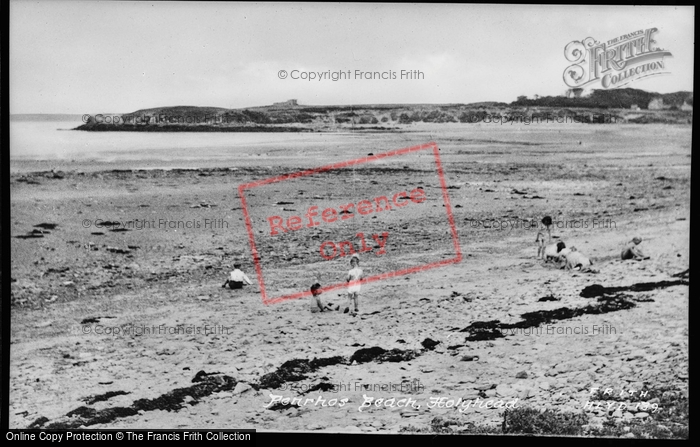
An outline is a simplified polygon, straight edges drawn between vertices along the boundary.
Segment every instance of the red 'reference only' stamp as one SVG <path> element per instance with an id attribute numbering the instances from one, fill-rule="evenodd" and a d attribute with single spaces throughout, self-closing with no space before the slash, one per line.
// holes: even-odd
<path id="1" fill-rule="evenodd" d="M 364 256 L 366 274 L 362 284 L 461 262 L 462 256 L 437 143 L 428 144 L 405 148 L 256 181 L 240 185 L 238 189 L 250 245 L 263 302 L 267 305 L 311 295 L 309 273 L 320 263 L 336 262 L 340 274 L 353 254 Z M 346 283 L 339 276 L 322 285 L 322 292 L 346 287 Z"/>

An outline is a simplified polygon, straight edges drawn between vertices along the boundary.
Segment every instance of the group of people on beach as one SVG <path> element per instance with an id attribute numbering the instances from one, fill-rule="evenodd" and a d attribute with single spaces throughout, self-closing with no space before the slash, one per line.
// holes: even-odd
<path id="1" fill-rule="evenodd" d="M 538 232 L 535 242 L 538 244 L 538 250 L 537 257 L 545 260 L 545 262 L 553 261 L 558 262 L 563 262 L 562 268 L 569 270 L 576 269 L 582 271 L 597 272 L 591 268 L 592 261 L 577 250 L 576 246 L 567 247 L 563 241 L 559 241 L 555 244 L 551 244 L 551 232 L 552 218 L 546 215 L 541 221 L 545 227 L 547 232 L 549 245 L 545 245 L 545 236 L 542 231 Z M 650 259 L 642 251 L 639 247 L 643 239 L 635 236 L 630 242 L 628 242 L 621 252 L 621 260 L 643 260 Z"/>
<path id="2" fill-rule="evenodd" d="M 541 222 L 545 226 L 550 244 L 545 246 L 545 236 L 542 231 L 538 232 L 536 239 L 538 246 L 537 257 L 547 261 L 556 260 L 565 262 L 563 268 L 570 270 L 576 269 L 582 271 L 596 272 L 591 267 L 592 261 L 583 255 L 573 246 L 567 248 L 564 242 L 560 241 L 555 244 L 551 244 L 551 230 L 552 220 L 550 216 L 545 216 Z M 353 254 L 350 259 L 351 268 L 345 276 L 345 280 L 348 286 L 347 293 L 349 304 L 343 311 L 355 317 L 359 311 L 358 301 L 363 277 L 363 270 L 359 267 L 360 261 L 359 255 Z M 339 311 L 342 306 L 329 303 L 324 304 L 320 297 L 322 293 L 322 286 L 317 282 L 310 287 L 311 297 L 311 313 L 330 311 Z M 223 288 L 242 289 L 245 284 L 251 285 L 252 283 L 245 273 L 240 270 L 242 264 L 234 262 L 234 269 L 222 286 Z M 621 260 L 644 260 L 649 259 L 639 247 L 643 239 L 639 237 L 634 237 L 623 249 L 621 253 Z"/>
<path id="3" fill-rule="evenodd" d="M 350 260 L 350 264 L 351 268 L 345 278 L 348 285 L 348 295 L 349 305 L 345 308 L 344 313 L 350 313 L 351 316 L 356 316 L 359 311 L 358 301 L 361 288 L 361 281 L 363 277 L 363 270 L 359 267 L 360 261 L 359 255 L 353 254 Z M 252 283 L 245 273 L 240 270 L 242 264 L 238 263 L 234 263 L 234 270 L 230 272 L 229 276 L 221 288 L 242 289 L 245 284 L 251 285 Z M 328 311 L 340 311 L 340 304 L 334 307 L 332 303 L 328 303 L 324 304 L 320 298 L 322 286 L 318 283 L 314 283 L 310 289 L 312 295 L 311 306 L 311 312 L 314 313 Z"/>
<path id="4" fill-rule="evenodd" d="M 359 311 L 358 303 L 359 299 L 359 295 L 361 288 L 361 280 L 363 277 L 363 270 L 359 267 L 360 261 L 358 254 L 352 254 L 350 261 L 351 268 L 345 278 L 348 288 L 347 294 L 348 294 L 349 305 L 345 308 L 344 313 L 350 313 L 351 316 L 356 316 Z M 318 282 L 311 286 L 312 297 L 311 308 L 312 313 L 328 311 L 340 311 L 340 305 L 333 306 L 331 302 L 324 305 L 320 297 L 321 293 L 321 286 Z"/>

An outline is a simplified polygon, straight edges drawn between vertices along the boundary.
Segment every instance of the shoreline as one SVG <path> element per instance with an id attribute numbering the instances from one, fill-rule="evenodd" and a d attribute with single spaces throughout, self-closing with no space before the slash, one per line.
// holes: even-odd
<path id="1" fill-rule="evenodd" d="M 390 132 L 401 131 L 396 127 L 386 127 L 376 126 L 351 128 L 353 127 L 333 128 L 278 126 L 221 126 L 199 125 L 135 125 L 125 124 L 121 125 L 105 124 L 84 124 L 76 128 L 64 130 L 73 130 L 93 132 L 147 132 L 164 133 L 183 132 L 206 133 L 226 133 L 230 132 L 239 133 L 284 133 L 288 132 L 299 133 L 336 133 L 340 130 L 345 131 L 380 132 Z"/>

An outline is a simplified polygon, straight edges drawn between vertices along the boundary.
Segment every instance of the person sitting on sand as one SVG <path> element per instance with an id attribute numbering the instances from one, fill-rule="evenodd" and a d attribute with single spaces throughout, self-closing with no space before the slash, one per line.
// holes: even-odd
<path id="1" fill-rule="evenodd" d="M 252 283 L 245 273 L 240 270 L 241 264 L 236 262 L 234 265 L 234 270 L 231 272 L 229 277 L 226 281 L 222 286 L 223 289 L 228 285 L 230 289 L 242 289 L 245 281 L 248 285 L 252 285 Z"/>
<path id="2" fill-rule="evenodd" d="M 359 257 L 357 254 L 353 254 L 350 260 L 351 269 L 346 276 L 346 282 L 348 282 L 348 297 L 350 302 L 350 306 L 355 308 L 351 313 L 352 316 L 355 316 L 359 310 L 358 305 L 359 294 L 361 286 L 360 281 L 363 275 L 363 271 L 359 267 Z M 349 312 L 350 307 L 345 309 L 345 313 Z"/>
<path id="3" fill-rule="evenodd" d="M 322 302 L 320 298 L 321 293 L 321 285 L 318 283 L 314 283 L 310 289 L 312 294 L 311 305 L 311 312 L 314 313 L 328 311 L 339 310 L 340 306 L 338 304 L 334 309 L 331 302 L 325 305 Z"/>
<path id="4" fill-rule="evenodd" d="M 637 246 L 642 242 L 642 238 L 638 237 L 634 237 L 621 252 L 621 260 L 628 260 L 632 259 L 637 260 L 645 260 L 650 258 L 644 255 L 640 248 Z"/>
<path id="5" fill-rule="evenodd" d="M 565 268 L 566 262 L 566 256 L 573 251 L 577 251 L 576 246 L 571 246 L 573 247 L 567 247 L 558 252 L 559 256 L 554 262 L 560 264 L 562 269 Z"/>
<path id="6" fill-rule="evenodd" d="M 576 247 L 572 246 L 569 253 L 565 257 L 565 270 L 577 270 L 583 273 L 599 273 L 599 271 L 592 268 L 593 262 L 587 257 L 577 250 Z"/>
<path id="7" fill-rule="evenodd" d="M 553 261 L 557 261 L 560 255 L 561 251 L 565 249 L 567 245 L 562 241 L 560 241 L 555 244 L 548 245 L 544 247 L 543 257 L 546 263 Z"/>

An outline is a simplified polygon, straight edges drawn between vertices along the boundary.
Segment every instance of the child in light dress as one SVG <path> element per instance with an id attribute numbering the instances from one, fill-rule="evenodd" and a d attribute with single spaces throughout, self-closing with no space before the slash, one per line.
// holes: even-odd
<path id="1" fill-rule="evenodd" d="M 353 254 L 350 260 L 351 269 L 346 276 L 346 281 L 348 284 L 348 296 L 351 306 L 345 309 L 345 313 L 349 312 L 350 307 L 354 308 L 350 315 L 354 316 L 359 312 L 358 303 L 359 295 L 361 287 L 360 281 L 363 276 L 363 271 L 359 267 L 360 260 L 358 254 Z"/>

